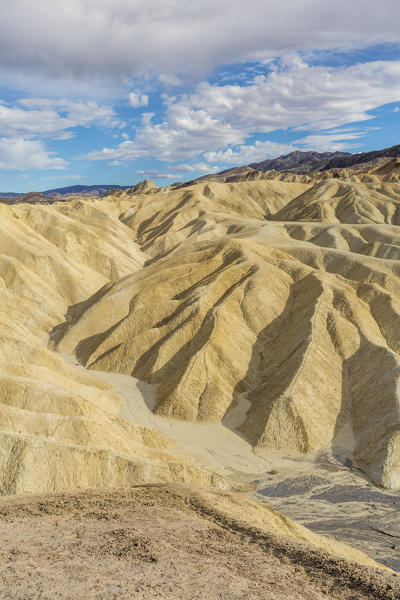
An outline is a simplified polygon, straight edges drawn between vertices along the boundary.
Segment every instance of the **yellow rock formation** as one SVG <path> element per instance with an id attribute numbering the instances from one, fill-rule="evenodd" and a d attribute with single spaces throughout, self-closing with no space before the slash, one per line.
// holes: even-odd
<path id="1" fill-rule="evenodd" d="M 226 481 L 189 457 L 166 436 L 120 417 L 121 397 L 96 371 L 130 375 L 156 387 L 155 414 L 179 421 L 226 424 L 253 446 L 287 454 L 310 453 L 332 445 L 344 449 L 373 481 L 388 488 L 400 488 L 400 279 L 400 184 L 385 173 L 346 177 L 246 174 L 238 182 L 205 182 L 175 189 L 140 189 L 50 205 L 1 206 L 0 264 L 0 492 L 5 494 L 91 487 L 114 487 L 149 481 L 185 481 L 226 485 Z M 79 364 L 65 358 L 75 356 Z"/>

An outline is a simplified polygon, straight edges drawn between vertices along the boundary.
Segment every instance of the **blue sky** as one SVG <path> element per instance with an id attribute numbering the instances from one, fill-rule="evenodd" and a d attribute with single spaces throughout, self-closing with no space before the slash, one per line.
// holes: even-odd
<path id="1" fill-rule="evenodd" d="M 283 0 L 277 5 L 267 0 L 221 1 L 193 0 L 189 5 L 182 0 L 72 0 L 67 4 L 58 0 L 4 0 L 0 24 L 0 192 L 42 190 L 74 184 L 133 184 L 146 177 L 161 185 L 281 155 L 297 149 L 364 151 L 400 144 L 400 67 L 399 2 L 384 0 L 379 4 L 363 0 L 336 1 L 333 7 L 314 0 Z"/>

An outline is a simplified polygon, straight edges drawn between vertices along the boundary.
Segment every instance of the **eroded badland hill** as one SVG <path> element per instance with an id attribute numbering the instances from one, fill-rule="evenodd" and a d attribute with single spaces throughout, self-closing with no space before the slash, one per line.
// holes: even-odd
<path id="1" fill-rule="evenodd" d="M 381 518 L 392 518 L 391 535 L 400 535 L 393 515 L 400 503 L 400 192 L 398 159 L 375 163 L 362 173 L 349 170 L 303 175 L 249 170 L 234 177 L 160 189 L 148 185 L 65 202 L 0 205 L 0 491 L 2 495 L 45 494 L 92 488 L 123 488 L 144 484 L 192 483 L 233 491 L 228 502 L 248 503 L 246 510 L 278 533 L 360 563 L 374 565 L 361 550 L 368 552 L 368 542 L 359 535 L 335 536 L 361 549 L 355 550 L 302 528 L 247 496 L 261 497 L 309 527 L 322 505 L 326 511 L 319 531 L 333 536 L 327 521 L 338 518 L 334 496 L 340 486 L 377 494 L 376 526 Z M 397 569 L 396 559 L 384 551 L 387 538 L 375 538 L 370 556 Z M 368 521 L 359 509 L 363 498 L 352 516 L 361 531 Z M 331 597 L 375 598 L 380 595 L 337 595 Z M 301 597 L 320 598 L 314 589 Z M 294 503 L 305 511 L 302 517 L 293 510 Z M 341 517 L 351 517 L 345 506 Z"/>

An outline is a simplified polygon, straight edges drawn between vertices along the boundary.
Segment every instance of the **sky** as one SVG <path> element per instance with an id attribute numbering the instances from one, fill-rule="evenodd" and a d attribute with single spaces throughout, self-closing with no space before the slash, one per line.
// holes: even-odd
<path id="1" fill-rule="evenodd" d="M 337 0 L 333 3 L 311 0 L 162 0 L 0 0 L 0 192 L 39 191 L 77 184 L 109 184 L 132 185 L 145 177 L 163 185 L 301 150 L 361 152 L 400 144 L 400 2 L 396 0 Z"/>

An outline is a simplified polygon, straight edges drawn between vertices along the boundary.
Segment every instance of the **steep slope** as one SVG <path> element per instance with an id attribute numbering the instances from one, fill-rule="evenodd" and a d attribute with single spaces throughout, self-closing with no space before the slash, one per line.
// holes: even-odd
<path id="1" fill-rule="evenodd" d="M 146 257 L 135 242 L 132 233 L 116 219 L 97 208 L 77 201 L 66 205 L 1 207 L 0 266 L 0 494 L 8 494 L 88 487 L 128 485 L 142 481 L 190 480 L 208 483 L 219 479 L 196 467 L 174 450 L 175 444 L 156 432 L 125 422 L 118 417 L 122 399 L 112 392 L 112 386 L 81 369 L 73 366 L 47 348 L 48 334 L 56 324 L 62 322 L 68 306 L 81 302 L 111 280 L 116 280 L 140 269 Z"/>
<path id="2" fill-rule="evenodd" d="M 301 184 L 271 181 L 231 184 L 213 184 L 138 198 L 120 217 L 133 230 L 140 247 L 153 257 L 142 270 L 104 288 L 94 297 L 71 310 L 66 325 L 57 330 L 58 348 L 73 353 L 89 368 L 131 375 L 158 386 L 155 412 L 175 419 L 227 423 L 254 446 L 284 453 L 310 453 L 332 444 L 347 452 L 373 481 L 390 488 L 400 487 L 400 418 L 398 389 L 399 349 L 397 336 L 400 302 L 398 250 L 400 241 L 396 223 L 398 187 L 326 180 L 289 201 Z M 232 426 L 232 414 L 239 415 Z"/>
<path id="3" fill-rule="evenodd" d="M 400 299 L 400 238 L 398 226 L 399 184 L 384 181 L 385 173 L 365 182 L 329 178 L 309 183 L 271 179 L 225 183 L 197 184 L 186 188 L 120 192 L 101 198 L 34 206 L 2 206 L 0 253 L 1 401 L 0 408 L 2 493 L 82 487 L 124 485 L 130 482 L 184 480 L 226 484 L 220 475 L 212 474 L 206 460 L 197 466 L 182 448 L 159 433 L 121 418 L 121 396 L 96 371 L 135 377 L 140 385 L 152 385 L 156 397 L 149 404 L 156 415 L 192 423 L 221 423 L 251 448 L 294 456 L 332 447 L 338 455 L 352 459 L 372 481 L 392 489 L 400 488 L 399 331 Z M 67 363 L 63 357 L 72 354 L 88 370 Z"/>
<path id="4" fill-rule="evenodd" d="M 274 215 L 274 219 L 278 221 L 311 221 L 337 223 L 382 223 L 400 225 L 399 209 L 400 205 L 400 184 L 396 182 L 382 182 L 378 176 L 371 176 L 361 182 L 348 180 L 328 179 L 318 183 L 293 200 Z"/>

